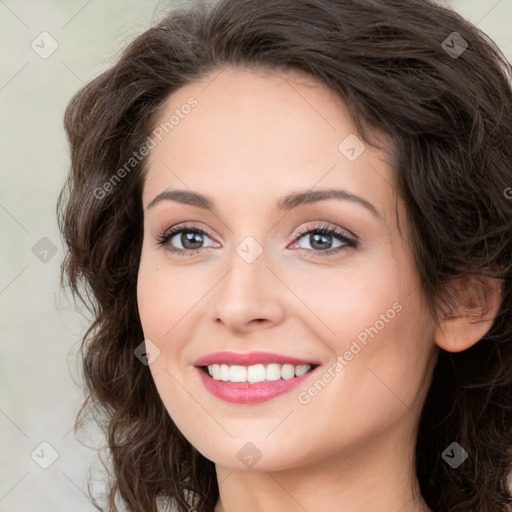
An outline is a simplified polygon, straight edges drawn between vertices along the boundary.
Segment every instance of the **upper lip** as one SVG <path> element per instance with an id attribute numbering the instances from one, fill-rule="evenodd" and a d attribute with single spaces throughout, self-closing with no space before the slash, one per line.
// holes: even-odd
<path id="1" fill-rule="evenodd" d="M 273 363 L 282 364 L 305 365 L 306 364 L 315 365 L 319 363 L 298 358 L 284 355 L 267 352 L 254 352 L 240 353 L 227 351 L 223 351 L 205 355 L 197 360 L 194 365 L 198 367 L 203 366 L 207 366 L 213 364 L 221 364 L 247 366 L 259 364 L 269 364 Z"/>

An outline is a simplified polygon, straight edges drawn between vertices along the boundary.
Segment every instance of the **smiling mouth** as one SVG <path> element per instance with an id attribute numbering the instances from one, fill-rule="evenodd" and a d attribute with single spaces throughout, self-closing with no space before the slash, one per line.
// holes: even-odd
<path id="1" fill-rule="evenodd" d="M 272 364 L 257 364 L 248 366 L 220 364 L 213 364 L 201 367 L 201 370 L 207 375 L 216 381 L 236 383 L 249 383 L 272 382 L 282 380 L 290 380 L 297 377 L 301 377 L 307 373 L 315 369 L 319 365 L 309 364 L 302 364 L 298 365 L 288 364 L 270 363 Z"/>

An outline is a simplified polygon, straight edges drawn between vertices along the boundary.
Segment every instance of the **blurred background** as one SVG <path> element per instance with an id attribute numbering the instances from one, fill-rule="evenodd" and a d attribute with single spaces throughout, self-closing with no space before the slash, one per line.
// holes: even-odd
<path id="1" fill-rule="evenodd" d="M 98 453 L 76 441 L 72 428 L 75 416 L 83 399 L 77 362 L 80 339 L 88 324 L 87 317 L 78 313 L 59 286 L 59 267 L 64 253 L 56 222 L 55 204 L 69 167 L 68 149 L 62 123 L 65 108 L 75 91 L 113 64 L 124 45 L 150 26 L 153 20 L 174 5 L 188 2 L 117 0 L 0 0 L 1 65 L 0 70 L 0 254 L 1 258 L 0 277 L 0 511 L 33 512 L 61 511 L 88 512 L 95 510 L 87 495 L 88 484 L 101 493 L 102 479 L 90 482 L 89 470 Z M 447 0 L 442 2 L 451 6 L 489 35 L 512 62 L 512 0 Z M 87 445 L 97 445 L 99 438 L 93 434 Z"/>

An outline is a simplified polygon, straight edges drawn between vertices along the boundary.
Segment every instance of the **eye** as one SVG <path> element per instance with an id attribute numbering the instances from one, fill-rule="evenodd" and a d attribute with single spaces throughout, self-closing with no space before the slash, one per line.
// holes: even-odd
<path id="1" fill-rule="evenodd" d="M 325 225 L 307 226 L 298 231 L 298 236 L 290 247 L 294 249 L 298 249 L 317 256 L 326 256 L 340 252 L 348 248 L 353 248 L 357 247 L 357 240 L 341 229 Z M 196 225 L 179 225 L 167 230 L 157 237 L 155 242 L 164 248 L 168 252 L 184 256 L 184 255 L 191 256 L 196 254 L 208 247 L 219 247 L 219 245 L 208 232 Z M 304 247 L 300 242 L 305 241 L 311 248 Z M 206 240 L 213 242 L 208 245 L 204 245 Z"/>
<path id="2" fill-rule="evenodd" d="M 203 245 L 206 239 L 213 241 L 206 231 L 195 225 L 189 226 L 178 225 L 166 231 L 157 237 L 156 242 L 159 245 L 164 247 L 166 251 L 183 255 L 192 255 L 196 254 L 206 247 L 209 247 Z M 208 246 L 220 246 L 215 242 Z"/>
<path id="3" fill-rule="evenodd" d="M 318 225 L 313 227 L 307 226 L 299 230 L 299 236 L 294 242 L 291 247 L 295 249 L 305 250 L 309 253 L 321 253 L 321 255 L 328 255 L 340 252 L 348 247 L 355 248 L 357 244 L 356 240 L 340 229 L 325 225 Z M 304 240 L 310 248 L 304 246 L 299 243 Z"/>

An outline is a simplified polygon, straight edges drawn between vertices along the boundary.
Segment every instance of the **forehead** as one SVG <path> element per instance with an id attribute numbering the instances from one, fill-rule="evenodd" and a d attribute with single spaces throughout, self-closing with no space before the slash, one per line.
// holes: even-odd
<path id="1" fill-rule="evenodd" d="M 358 136 L 346 105 L 333 91 L 312 79 L 298 73 L 225 68 L 205 77 L 200 81 L 185 85 L 169 96 L 155 124 L 155 130 L 160 127 L 161 137 L 149 154 L 144 192 L 144 206 L 165 188 L 190 188 L 208 195 L 217 195 L 246 208 L 253 197 L 259 201 L 280 197 L 294 190 L 341 187 L 351 193 L 363 195 L 380 210 L 393 195 L 391 169 L 387 155 L 363 143 Z M 384 135 L 379 140 L 389 145 Z"/>

